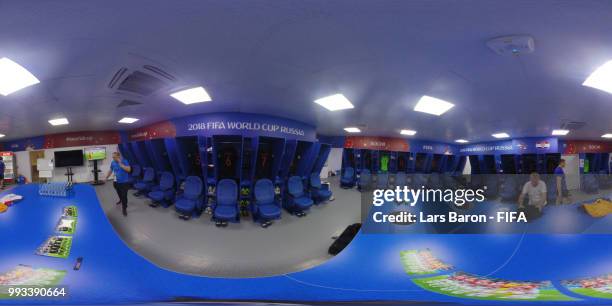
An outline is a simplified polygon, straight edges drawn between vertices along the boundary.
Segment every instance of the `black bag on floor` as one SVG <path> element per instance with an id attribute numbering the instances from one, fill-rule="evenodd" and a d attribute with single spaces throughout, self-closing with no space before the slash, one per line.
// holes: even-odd
<path id="1" fill-rule="evenodd" d="M 361 227 L 361 223 L 356 223 L 347 227 L 342 233 L 334 242 L 329 248 L 328 251 L 329 254 L 334 256 L 338 254 L 351 242 L 358 232 Z"/>
<path id="2" fill-rule="evenodd" d="M 527 207 L 517 209 L 520 212 L 524 212 L 528 222 L 530 222 L 539 218 L 544 214 L 537 208 L 537 207 L 529 205 L 525 206 Z"/>

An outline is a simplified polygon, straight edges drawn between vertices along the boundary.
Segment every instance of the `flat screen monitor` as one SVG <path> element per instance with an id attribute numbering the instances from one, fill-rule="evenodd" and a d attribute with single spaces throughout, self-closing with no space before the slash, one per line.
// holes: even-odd
<path id="1" fill-rule="evenodd" d="M 94 147 L 92 148 L 85 148 L 85 157 L 88 161 L 99 160 L 104 160 L 106 157 L 106 148 L 104 147 Z"/>
<path id="2" fill-rule="evenodd" d="M 56 168 L 63 167 L 82 166 L 84 162 L 83 154 L 83 150 L 71 150 L 67 151 L 54 151 L 54 160 Z"/>

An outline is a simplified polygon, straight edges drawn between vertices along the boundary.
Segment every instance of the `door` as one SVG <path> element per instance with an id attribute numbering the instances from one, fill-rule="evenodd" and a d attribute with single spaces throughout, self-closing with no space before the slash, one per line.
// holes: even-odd
<path id="1" fill-rule="evenodd" d="M 37 160 L 41 158 L 44 158 L 44 150 L 39 150 L 35 151 L 31 151 L 29 152 L 30 158 L 30 162 L 31 174 L 32 182 L 40 182 L 39 174 L 37 168 Z"/>

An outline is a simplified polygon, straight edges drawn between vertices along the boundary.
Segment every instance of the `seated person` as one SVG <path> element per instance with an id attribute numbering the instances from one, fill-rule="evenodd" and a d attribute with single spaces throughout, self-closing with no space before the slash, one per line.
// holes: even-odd
<path id="1" fill-rule="evenodd" d="M 522 191 L 519 197 L 518 204 L 519 209 L 525 208 L 524 201 L 525 195 L 528 195 L 529 199 L 528 205 L 537 208 L 541 212 L 543 207 L 548 203 L 546 202 L 547 196 L 547 191 L 546 184 L 541 180 L 539 175 L 536 171 L 530 174 L 530 180 L 523 185 Z"/>

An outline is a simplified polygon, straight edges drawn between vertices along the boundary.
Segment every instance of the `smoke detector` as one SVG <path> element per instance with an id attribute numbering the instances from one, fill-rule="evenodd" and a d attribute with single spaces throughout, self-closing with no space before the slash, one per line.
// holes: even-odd
<path id="1" fill-rule="evenodd" d="M 511 36 L 506 36 L 494 38 L 490 40 L 486 43 L 489 48 L 499 55 L 507 56 L 510 55 L 517 55 L 530 53 L 534 52 L 535 45 L 533 37 L 526 35 L 513 35 Z"/>

